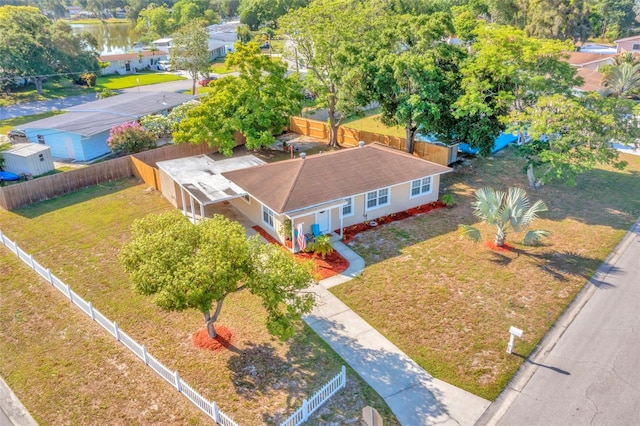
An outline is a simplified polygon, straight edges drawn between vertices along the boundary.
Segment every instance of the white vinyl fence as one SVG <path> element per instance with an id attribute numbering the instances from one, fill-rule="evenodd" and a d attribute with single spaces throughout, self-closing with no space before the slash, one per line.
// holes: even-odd
<path id="1" fill-rule="evenodd" d="M 116 321 L 112 322 L 93 307 L 91 302 L 87 302 L 76 293 L 66 284 L 51 273 L 50 269 L 44 267 L 34 260 L 33 256 L 23 251 L 16 243 L 5 236 L 0 229 L 0 241 L 21 260 L 56 288 L 85 313 L 109 332 L 120 342 L 128 348 L 158 374 L 167 381 L 218 424 L 224 426 L 240 426 L 220 410 L 219 410 L 216 403 L 208 401 L 181 379 L 177 371 L 172 371 L 167 368 L 158 360 L 148 353 L 144 345 L 140 345 L 123 331 L 119 329 Z M 280 426 L 297 426 L 305 422 L 312 413 L 316 410 L 334 394 L 346 385 L 346 370 L 344 365 L 339 373 L 318 392 L 308 400 L 304 399 L 301 407 Z"/>

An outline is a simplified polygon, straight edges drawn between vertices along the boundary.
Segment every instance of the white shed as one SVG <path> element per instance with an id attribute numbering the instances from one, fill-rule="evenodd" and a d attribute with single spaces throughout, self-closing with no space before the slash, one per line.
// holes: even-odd
<path id="1" fill-rule="evenodd" d="M 16 174 L 30 174 L 34 176 L 41 175 L 55 169 L 54 166 L 51 153 L 51 149 L 48 145 L 33 143 L 20 143 L 14 145 L 9 149 L 0 153 L 4 158 L 5 162 L 4 167 L 5 170 Z"/>

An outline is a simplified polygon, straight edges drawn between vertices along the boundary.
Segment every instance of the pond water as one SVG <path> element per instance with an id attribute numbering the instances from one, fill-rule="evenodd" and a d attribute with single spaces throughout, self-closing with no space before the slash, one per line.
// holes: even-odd
<path id="1" fill-rule="evenodd" d="M 135 43 L 137 41 L 133 31 L 135 24 L 131 23 L 120 23 L 116 24 L 71 24 L 72 30 L 74 34 L 79 34 L 83 32 L 88 32 L 92 34 L 98 42 L 98 49 L 101 55 L 125 53 L 132 50 Z"/>

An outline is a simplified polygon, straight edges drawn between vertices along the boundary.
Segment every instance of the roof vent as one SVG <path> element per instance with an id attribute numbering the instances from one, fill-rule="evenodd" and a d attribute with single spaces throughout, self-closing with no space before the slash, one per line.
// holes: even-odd
<path id="1" fill-rule="evenodd" d="M 303 151 L 301 154 L 300 152 L 300 157 L 301 159 L 305 159 L 306 155 L 305 151 L 304 153 Z"/>
<path id="2" fill-rule="evenodd" d="M 361 148 L 365 146 L 365 142 L 363 141 L 359 141 L 358 145 L 360 149 Z"/>

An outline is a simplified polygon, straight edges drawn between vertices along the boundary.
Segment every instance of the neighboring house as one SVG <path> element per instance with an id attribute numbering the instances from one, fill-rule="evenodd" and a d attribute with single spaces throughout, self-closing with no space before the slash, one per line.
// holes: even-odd
<path id="1" fill-rule="evenodd" d="M 100 61 L 108 63 L 108 66 L 102 70 L 102 75 L 115 74 L 126 74 L 133 73 L 147 69 L 156 70 L 159 61 L 168 59 L 167 52 L 159 51 L 142 51 L 122 54 L 104 55 L 99 57 Z"/>
<path id="2" fill-rule="evenodd" d="M 206 216 L 205 206 L 225 200 L 250 220 L 259 225 L 281 243 L 285 240 L 282 224 L 291 219 L 292 233 L 301 223 L 304 234 L 310 233 L 312 224 L 318 224 L 320 232 L 329 233 L 337 229 L 341 235 L 344 227 L 364 222 L 438 200 L 439 194 L 440 174 L 448 173 L 451 169 L 379 144 L 371 144 L 365 146 L 309 156 L 262 165 L 253 165 L 254 160 L 243 160 L 241 166 L 235 165 L 231 171 L 200 171 L 198 175 L 185 180 L 184 176 L 192 166 L 186 165 L 181 169 L 167 167 L 166 161 L 159 164 L 163 194 L 176 206 L 195 219 L 195 215 Z M 295 244 L 292 250 L 299 250 Z"/>
<path id="3" fill-rule="evenodd" d="M 172 38 L 168 37 L 169 38 L 163 38 L 153 41 L 152 44 L 154 48 L 160 51 L 164 52 L 168 54 L 172 45 Z"/>
<path id="4" fill-rule="evenodd" d="M 590 43 L 578 44 L 577 46 L 579 52 L 588 53 L 611 54 L 617 54 L 617 49 L 615 45 L 611 45 L 601 44 L 589 42 Z"/>
<path id="5" fill-rule="evenodd" d="M 601 66 L 612 64 L 615 54 L 608 51 L 606 54 L 604 49 L 586 52 L 582 50 L 578 52 L 569 52 L 568 57 L 564 60 L 577 69 L 577 74 L 583 78 L 584 82 L 581 86 L 573 88 L 579 92 L 591 92 L 601 89 L 601 83 L 603 76 L 600 70 Z"/>
<path id="6" fill-rule="evenodd" d="M 112 153 L 107 143 L 111 129 L 118 125 L 137 120 L 144 116 L 152 114 L 165 113 L 174 107 L 192 99 L 192 96 L 170 92 L 138 92 L 124 94 L 68 108 L 66 113 L 24 124 L 20 126 L 20 130 L 24 131 L 31 142 L 43 144 L 51 147 L 51 153 L 53 157 L 85 162 Z"/>
<path id="7" fill-rule="evenodd" d="M 638 36 L 633 36 L 613 41 L 616 45 L 616 53 L 632 52 L 636 52 L 640 53 L 640 35 L 636 35 Z"/>

